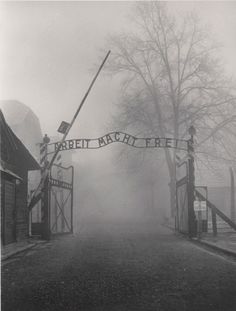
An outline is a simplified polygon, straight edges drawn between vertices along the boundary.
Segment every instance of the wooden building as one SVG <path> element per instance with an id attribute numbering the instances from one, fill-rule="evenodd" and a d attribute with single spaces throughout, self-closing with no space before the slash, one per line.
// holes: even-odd
<path id="1" fill-rule="evenodd" d="M 1 236 L 2 244 L 4 245 L 24 239 L 26 239 L 29 235 L 29 212 L 27 206 L 28 171 L 39 170 L 40 166 L 21 141 L 13 132 L 6 122 L 2 112 L 0 109 L 0 145 L 1 161 L 0 165 L 1 175 Z"/>

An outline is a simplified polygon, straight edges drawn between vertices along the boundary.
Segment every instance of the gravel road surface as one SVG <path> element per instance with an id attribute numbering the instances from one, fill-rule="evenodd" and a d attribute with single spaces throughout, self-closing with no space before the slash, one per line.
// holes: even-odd
<path id="1" fill-rule="evenodd" d="M 45 311 L 49 310 L 62 311 L 162 311 L 236 311 L 236 262 L 198 247 L 183 237 L 176 235 L 169 229 L 149 223 L 141 224 L 90 223 L 83 225 L 78 233 L 72 236 L 66 236 L 55 239 L 46 244 L 42 244 L 3 263 L 2 270 L 2 311 Z"/>

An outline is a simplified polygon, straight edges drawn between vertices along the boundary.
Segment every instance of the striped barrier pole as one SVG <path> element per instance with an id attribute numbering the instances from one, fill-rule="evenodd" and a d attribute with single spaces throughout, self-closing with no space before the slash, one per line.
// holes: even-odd
<path id="1" fill-rule="evenodd" d="M 99 68 L 91 83 L 90 84 L 88 89 L 79 105 L 79 106 L 74 115 L 70 123 L 64 122 L 62 122 L 63 128 L 62 134 L 63 133 L 64 134 L 61 140 L 58 145 L 58 146 L 53 155 L 45 170 L 45 173 L 41 179 L 39 184 L 33 195 L 33 196 L 28 206 L 29 210 L 33 208 L 33 207 L 38 201 L 40 199 L 41 193 L 40 193 L 42 189 L 46 179 L 49 171 L 60 151 L 60 149 L 68 134 L 76 119 L 86 100 L 95 82 L 105 63 L 110 53 L 110 51 L 109 50 L 105 58 Z"/>
<path id="2" fill-rule="evenodd" d="M 48 168 L 48 155 L 47 157 L 48 149 L 48 144 L 50 141 L 49 137 L 45 134 L 42 145 L 41 143 L 40 146 L 40 156 L 41 174 L 41 178 L 46 180 L 42 186 L 41 193 L 41 213 L 42 233 L 42 238 L 46 239 L 46 240 L 50 239 L 50 233 L 49 212 L 49 198 L 50 200 L 49 193 L 49 188 L 48 171 L 47 166 Z M 45 178 L 45 174 L 47 176 L 46 179 Z"/>

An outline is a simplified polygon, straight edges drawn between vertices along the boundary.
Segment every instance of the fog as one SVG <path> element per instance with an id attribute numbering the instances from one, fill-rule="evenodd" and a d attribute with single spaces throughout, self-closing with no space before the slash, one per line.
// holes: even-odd
<path id="1" fill-rule="evenodd" d="M 131 165 L 126 163 L 128 158 L 119 160 L 121 144 L 106 146 L 106 149 L 97 150 L 79 151 L 80 153 L 84 152 L 87 156 L 87 160 L 79 161 L 75 164 L 75 190 L 74 199 L 75 225 L 76 231 L 85 224 L 92 224 L 96 222 L 113 223 L 120 223 L 131 222 L 141 226 L 151 221 L 158 223 L 163 223 L 169 212 L 169 199 L 168 188 L 166 187 L 168 176 L 166 176 L 166 169 L 160 166 L 161 161 L 155 165 L 154 159 L 158 157 L 151 151 L 147 159 L 142 160 L 142 154 L 139 155 L 140 159 Z M 124 148 L 131 148 L 129 145 Z"/>
<path id="2" fill-rule="evenodd" d="M 84 2 L 8 2 L 1 4 L 1 75 L 0 80 L 1 88 L 0 93 L 1 99 L 16 99 L 28 106 L 38 116 L 41 126 L 42 134 L 46 133 L 50 136 L 55 136 L 61 120 L 70 121 L 90 82 L 100 60 L 105 56 L 106 36 L 129 29 L 130 25 L 129 15 L 132 9 L 132 2 L 125 1 L 115 2 Z M 104 147 L 100 150 L 77 150 L 73 155 L 73 160 L 75 167 L 75 181 L 74 192 L 75 222 L 77 229 L 83 222 L 91 223 L 97 221 L 131 221 L 139 223 L 153 219 L 158 222 L 162 222 L 169 212 L 168 172 L 164 162 L 164 154 L 162 149 L 148 150 L 146 156 L 141 152 L 137 154 L 130 164 L 129 153 L 119 161 L 118 160 L 122 148 L 121 144 Z M 68 138 L 92 138 L 101 136 L 116 129 L 109 127 L 112 115 L 116 114 L 116 106 L 120 90 L 119 80 L 107 78 L 102 72 L 71 131 Z M 225 67 L 231 73 L 235 72 L 236 67 L 235 56 L 236 51 L 235 30 L 235 2 L 208 2 L 204 3 L 196 2 L 169 2 L 169 9 L 180 14 L 187 10 L 195 8 L 204 22 L 208 22 L 216 34 L 218 40 L 223 42 L 222 60 L 226 63 Z"/>

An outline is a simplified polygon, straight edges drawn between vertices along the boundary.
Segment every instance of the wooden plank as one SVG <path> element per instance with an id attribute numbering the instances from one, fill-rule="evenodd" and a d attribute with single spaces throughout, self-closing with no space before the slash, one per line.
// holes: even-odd
<path id="1" fill-rule="evenodd" d="M 7 181 L 5 181 L 5 191 L 4 198 L 5 202 L 4 207 L 5 212 L 4 213 L 4 221 L 5 225 L 4 236 L 4 240 L 5 244 L 7 244 L 15 241 L 16 239 L 16 229 L 15 210 L 16 206 L 15 205 L 15 184 L 11 182 Z"/>

